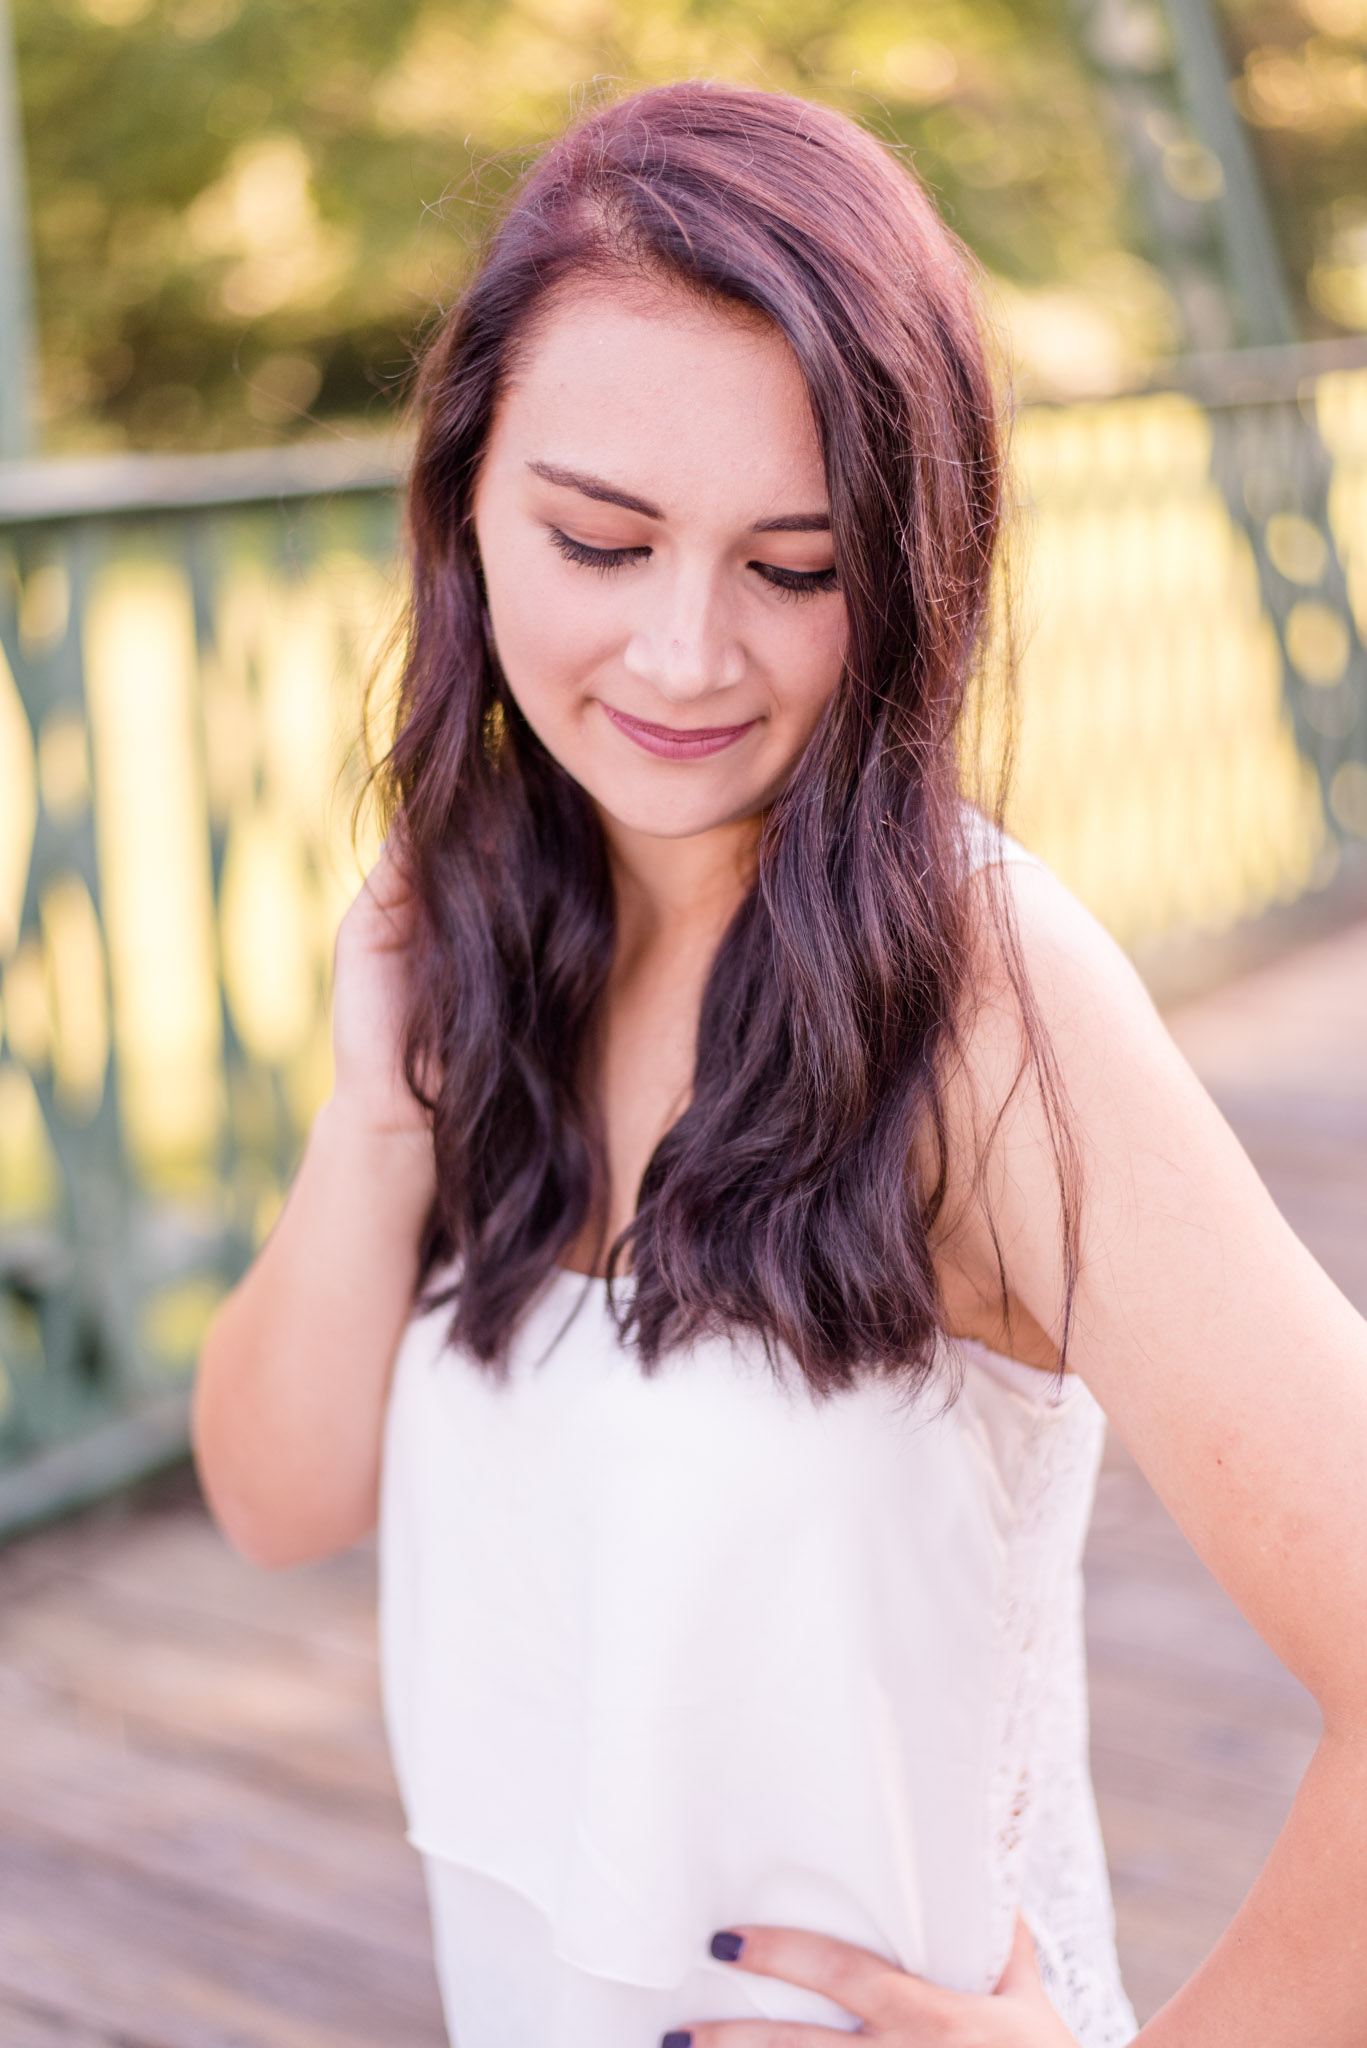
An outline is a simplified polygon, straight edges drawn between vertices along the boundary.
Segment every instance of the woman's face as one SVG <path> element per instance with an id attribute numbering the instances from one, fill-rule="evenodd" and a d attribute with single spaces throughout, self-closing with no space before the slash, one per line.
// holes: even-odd
<path id="1" fill-rule="evenodd" d="M 847 626 L 844 600 L 835 585 L 826 485 L 817 434 L 796 359 L 777 331 L 757 318 L 709 308 L 680 291 L 598 285 L 568 294 L 539 326 L 496 413 L 475 496 L 475 522 L 497 652 L 515 702 L 545 746 L 612 820 L 653 837 L 684 838 L 755 815 L 778 794 L 841 678 Z"/>

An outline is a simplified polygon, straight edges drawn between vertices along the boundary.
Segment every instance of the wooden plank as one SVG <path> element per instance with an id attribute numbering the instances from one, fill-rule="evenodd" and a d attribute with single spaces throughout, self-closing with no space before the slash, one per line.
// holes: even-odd
<path id="1" fill-rule="evenodd" d="M 86 2026 L 188 2048 L 343 2048 L 439 2048 L 444 2038 L 429 1973 L 375 1945 L 278 1917 L 251 1902 L 166 1881 L 112 1855 L 72 1854 L 49 1834 L 11 1827 L 0 1846 L 6 1893 L 24 1901 L 23 1915 L 0 1915 L 0 1995 L 65 2013 Z"/>
<path id="2" fill-rule="evenodd" d="M 425 1971 L 430 1961 L 430 1936 L 419 1862 L 403 1839 L 397 1800 L 379 1824 L 363 1824 L 345 1812 L 244 1783 L 201 1756 L 172 1756 L 143 1749 L 126 1732 L 98 1719 L 39 1711 L 31 1699 L 14 1699 L 9 1688 L 0 1697 L 0 1753 L 23 1758 L 23 1771 L 0 1774 L 0 1868 L 4 1859 L 3 1838 L 10 1829 L 47 1834 L 71 1856 L 115 1857 L 152 1879 L 251 1900 L 271 1915 L 402 1954 Z"/>
<path id="3" fill-rule="evenodd" d="M 378 1714 L 374 1660 L 332 1649 L 303 1635 L 261 1634 L 211 1616 L 196 1618 L 188 1605 L 176 1611 L 71 1575 L 60 1575 L 33 1595 L 9 1602 L 0 1616 L 0 1662 L 11 1681 L 21 1680 L 51 1701 L 80 1702 L 85 1709 L 136 1729 L 144 1746 L 174 1753 L 202 1753 L 254 1783 L 289 1783 L 378 1818 L 392 1812 L 394 1784 Z"/>
<path id="4" fill-rule="evenodd" d="M 380 1725 L 375 1651 L 374 1558 L 366 1549 L 303 1573 L 259 1575 L 227 1549 L 183 1479 L 161 1489 L 136 1513 L 102 1510 L 0 1554 L 0 1748 L 25 1760 L 23 1772 L 0 1775 L 0 1881 L 8 1906 L 0 1932 L 0 2039 L 146 2048 L 352 2048 L 359 2043 L 431 2048 L 444 2041 L 419 1864 L 406 1844 Z"/>
<path id="5" fill-rule="evenodd" d="M 105 2031 L 95 2031 L 57 2011 L 19 2003 L 0 1994 L 0 2039 L 7 2048 L 144 2048 L 145 2038 L 141 2036 L 135 2041 L 127 2035 L 117 2037 Z"/>
<path id="6" fill-rule="evenodd" d="M 1113 1451 L 1099 1494 L 1099 1511 L 1088 1553 L 1088 1611 L 1093 1773 L 1112 1880 L 1122 1974 L 1141 2021 L 1153 2015 L 1191 1974 L 1227 1926 L 1273 1844 L 1319 1735 L 1319 1718 L 1314 1702 L 1282 1667 L 1189 1549 L 1141 1478 Z"/>

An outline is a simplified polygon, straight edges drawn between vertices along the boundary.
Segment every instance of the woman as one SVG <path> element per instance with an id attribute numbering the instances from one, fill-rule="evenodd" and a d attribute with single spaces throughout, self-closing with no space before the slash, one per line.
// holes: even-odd
<path id="1" fill-rule="evenodd" d="M 961 709 L 983 633 L 1002 491 L 998 431 L 965 262 L 918 186 L 840 116 L 781 96 L 692 84 L 642 94 L 592 116 L 546 154 L 427 355 L 410 503 L 414 590 L 386 852 L 341 928 L 335 982 L 336 1079 L 279 1224 L 211 1332 L 198 1393 L 197 1446 L 208 1493 L 228 1534 L 263 1564 L 314 1558 L 362 1537 L 380 1514 L 386 1707 L 412 1838 L 425 1858 L 448 2022 L 462 2048 L 811 2048 L 855 2030 L 881 2043 L 1107 2048 L 1135 2032 L 1118 1980 L 1086 1758 L 1077 1571 L 1104 1409 L 1202 1555 L 1324 1709 L 1325 1737 L 1273 1856 L 1223 1943 L 1142 2038 L 1154 2048 L 1360 2042 L 1367 2008 L 1366 1331 L 1284 1225 L 1118 953 L 1062 889 L 959 801 Z"/>

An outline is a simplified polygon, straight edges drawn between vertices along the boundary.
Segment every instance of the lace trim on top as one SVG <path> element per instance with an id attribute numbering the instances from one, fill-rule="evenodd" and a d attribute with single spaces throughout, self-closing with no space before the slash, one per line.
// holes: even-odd
<path id="1" fill-rule="evenodd" d="M 1021 1448 L 1015 1495 L 1017 1513 L 998 1610 L 996 1633 L 995 1753 L 990 1850 L 998 1954 L 1009 1954 L 1018 1908 L 1035 1934 L 1041 1978 L 1054 2006 L 1085 2048 L 1123 2048 L 1138 2030 L 1114 1961 L 1113 1913 L 1087 1765 L 1086 1687 L 1079 1577 L 1069 1558 L 1081 1549 L 1091 1505 L 1103 1418 L 1080 1388 L 1031 1397 L 1035 1418 Z M 1057 1514 L 1059 1499 L 1069 1500 L 1076 1520 L 1074 1543 L 1060 1542 Z"/>

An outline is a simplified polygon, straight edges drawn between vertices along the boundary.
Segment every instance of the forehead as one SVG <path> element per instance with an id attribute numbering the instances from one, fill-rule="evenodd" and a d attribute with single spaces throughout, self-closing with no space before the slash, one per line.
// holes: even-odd
<path id="1" fill-rule="evenodd" d="M 738 516 L 823 508 L 827 497 L 820 446 L 801 372 L 790 346 L 771 323 L 742 309 L 716 307 L 683 291 L 661 286 L 595 284 L 564 295 L 542 316 L 525 343 L 498 408 L 488 454 L 495 459 L 545 462 L 618 482 L 672 514 L 722 502 Z"/>

